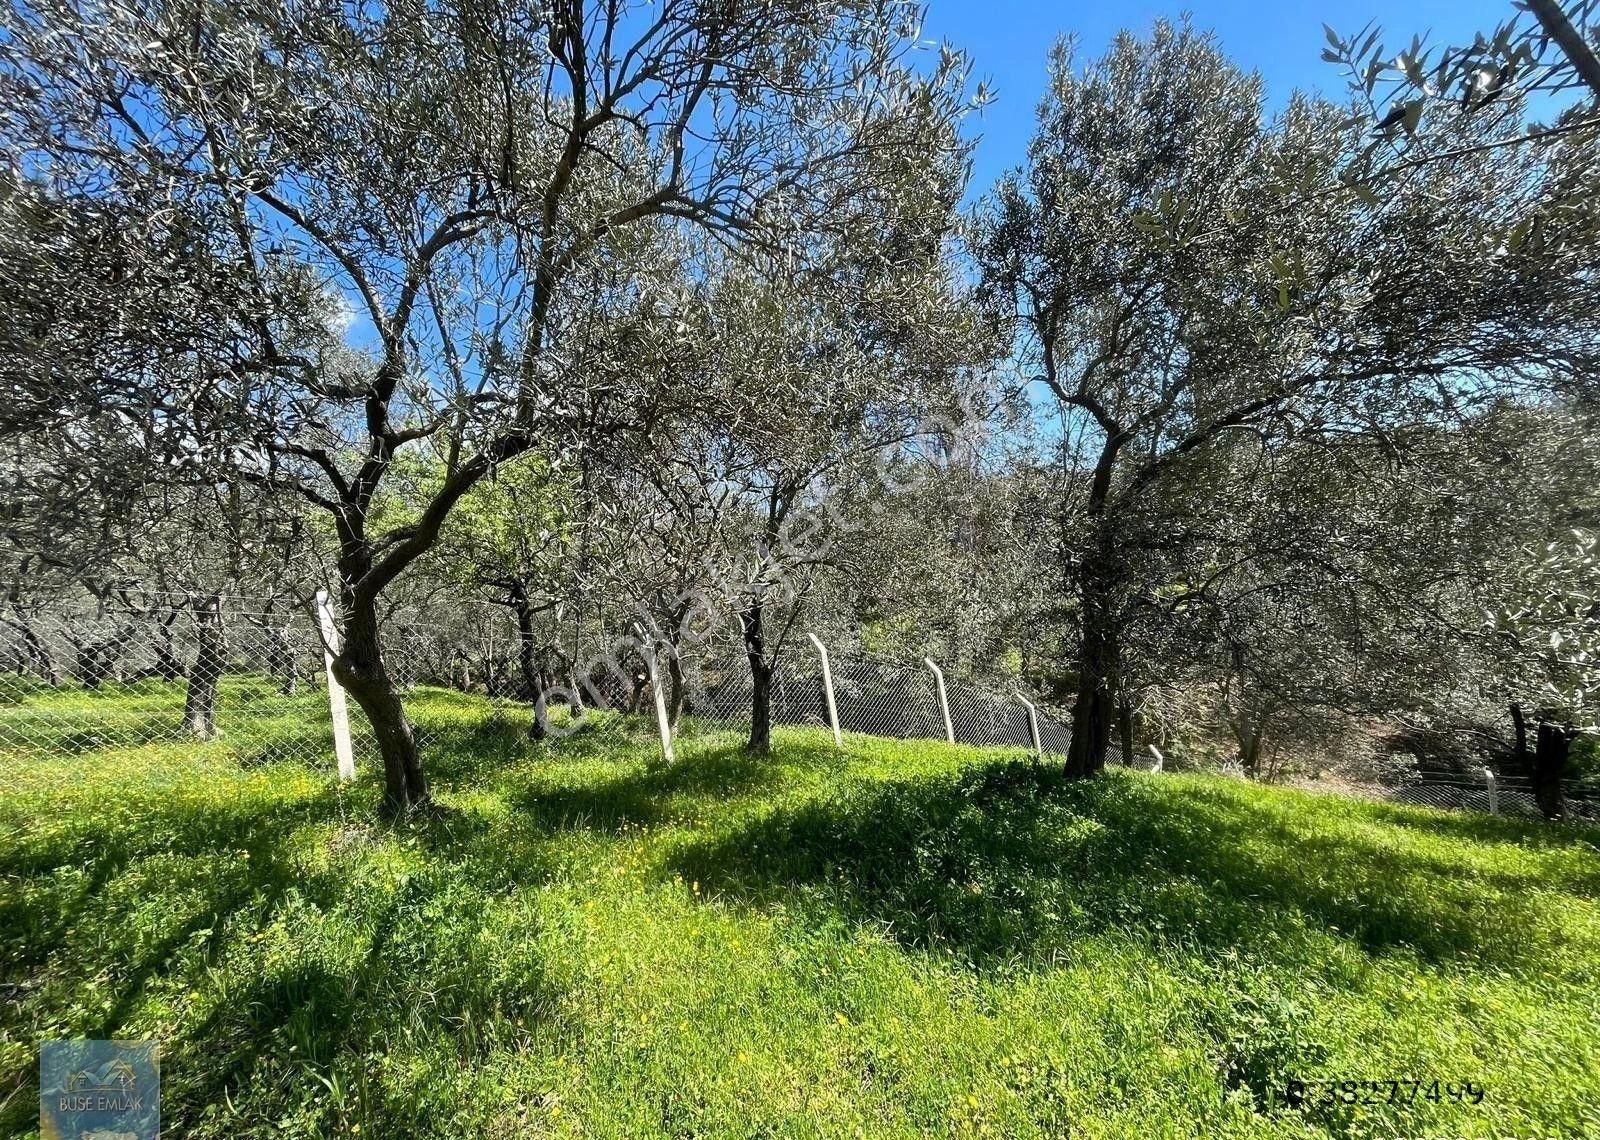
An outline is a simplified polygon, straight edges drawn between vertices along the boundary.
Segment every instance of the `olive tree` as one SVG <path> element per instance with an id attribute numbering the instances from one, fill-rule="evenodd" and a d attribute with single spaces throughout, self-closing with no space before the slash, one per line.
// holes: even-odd
<path id="1" fill-rule="evenodd" d="M 1338 107 L 1297 97 L 1277 117 L 1266 114 L 1259 80 L 1229 64 L 1206 34 L 1159 23 L 1147 42 L 1122 35 L 1104 59 L 1081 71 L 1058 49 L 1027 168 L 1000 184 L 983 218 L 980 257 L 991 294 L 1016 333 L 1017 353 L 1056 399 L 1081 446 L 1086 522 L 1066 553 L 1076 594 L 1077 694 L 1068 769 L 1084 775 L 1102 766 L 1123 676 L 1123 642 L 1162 579 L 1143 555 L 1135 524 L 1162 483 L 1191 481 L 1204 457 L 1242 435 L 1303 438 L 1448 420 L 1503 393 L 1532 398 L 1559 377 L 1593 374 L 1597 283 L 1586 268 L 1587 221 L 1551 216 L 1551 241 L 1519 240 L 1584 170 L 1587 158 L 1514 145 L 1462 154 L 1455 163 L 1418 167 L 1380 199 L 1348 187 L 1342 173 L 1366 136 Z M 1464 116 L 1453 127 L 1467 138 L 1481 127 Z"/>

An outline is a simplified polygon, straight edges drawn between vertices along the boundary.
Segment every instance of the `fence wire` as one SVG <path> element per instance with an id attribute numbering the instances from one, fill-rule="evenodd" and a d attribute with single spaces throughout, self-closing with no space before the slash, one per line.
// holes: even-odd
<path id="1" fill-rule="evenodd" d="M 272 599 L 186 595 L 157 595 L 95 604 L 14 606 L 0 614 L 0 754 L 8 758 L 41 758 L 164 744 L 205 743 L 246 763 L 290 759 L 320 764 L 333 756 L 333 728 L 322 639 L 313 603 Z M 517 696 L 512 676 L 514 647 L 505 631 L 492 635 L 402 618 L 386 621 L 380 638 L 385 666 L 407 703 L 471 695 L 488 699 L 490 709 Z M 358 762 L 376 757 L 375 738 L 357 703 L 348 701 L 351 744 Z M 420 746 L 435 743 L 426 720 L 415 725 Z"/>
<path id="2" fill-rule="evenodd" d="M 891 661 L 864 654 L 830 657 L 836 711 L 841 732 L 905 739 L 945 740 L 946 727 L 935 677 L 928 667 Z M 709 653 L 681 655 L 686 696 L 682 709 L 689 719 L 682 727 L 692 733 L 697 727 L 748 728 L 751 718 L 753 680 L 748 658 L 735 647 L 724 647 Z M 959 744 L 1029 748 L 1033 745 L 1027 710 L 1018 699 L 945 677 L 950 733 Z M 803 648 L 785 653 L 773 667 L 770 694 L 771 724 L 829 726 L 821 659 Z M 1069 713 L 1036 703 L 1042 752 L 1064 755 L 1070 741 Z M 1108 750 L 1108 763 L 1124 764 L 1121 748 L 1114 745 Z"/>
<path id="3" fill-rule="evenodd" d="M 17 759 L 70 755 L 101 749 L 206 742 L 247 762 L 288 759 L 327 764 L 333 752 L 333 728 L 319 619 L 312 601 L 188 595 L 141 595 L 89 604 L 14 606 L 0 617 L 0 754 Z M 411 711 L 454 710 L 458 717 L 521 715 L 532 698 L 518 668 L 516 636 L 505 610 L 485 606 L 480 613 L 443 621 L 417 614 L 391 613 L 381 627 L 383 661 Z M 842 732 L 909 739 L 944 740 L 947 726 L 933 673 L 924 665 L 895 662 L 856 653 L 832 660 L 835 707 Z M 656 653 L 661 683 L 681 717 L 680 730 L 749 728 L 754 687 L 749 661 L 737 641 L 674 654 L 664 647 Z M 626 639 L 592 650 L 578 668 L 563 667 L 546 678 L 566 696 L 575 687 L 584 706 L 648 713 L 653 697 L 647 656 Z M 1032 748 L 1027 711 L 1017 699 L 946 678 L 950 733 L 958 743 Z M 805 648 L 785 653 L 773 666 L 769 692 L 771 724 L 826 726 L 830 723 L 820 658 Z M 1063 753 L 1071 736 L 1064 712 L 1038 708 L 1040 743 L 1045 752 Z M 354 700 L 346 703 L 357 762 L 375 759 L 374 734 Z M 435 743 L 429 716 L 412 716 L 421 747 Z"/>
<path id="4" fill-rule="evenodd" d="M 1414 780 L 1389 790 L 1386 798 L 1394 802 L 1416 804 L 1451 809 L 1502 814 L 1537 819 L 1544 818 L 1530 777 L 1512 773 L 1495 774 L 1492 789 L 1488 778 L 1465 772 L 1423 772 Z M 1569 816 L 1579 819 L 1600 820 L 1600 803 L 1568 788 L 1564 797 L 1565 808 Z"/>
<path id="5" fill-rule="evenodd" d="M 168 598 L 93 607 L 14 609 L 0 620 L 0 659 L 10 667 L 0 678 L 0 750 L 10 755 L 49 756 L 184 740 L 226 740 L 253 755 L 268 749 L 308 750 L 331 747 L 332 729 L 322 679 L 322 644 L 309 613 L 257 601 Z"/>
<path id="6" fill-rule="evenodd" d="M 69 756 L 105 749 L 205 742 L 248 763 L 288 758 L 331 766 L 333 742 L 323 643 L 311 601 L 190 595 L 143 595 L 75 605 L 13 605 L 0 611 L 0 755 L 9 760 Z M 413 718 L 420 746 L 436 743 L 435 723 L 527 715 L 531 695 L 520 674 L 515 631 L 505 610 L 485 605 L 477 614 L 452 611 L 448 620 L 415 613 L 392 613 L 382 625 L 383 659 L 410 711 Z M 947 728 L 935 678 L 926 664 L 891 661 L 855 651 L 831 656 L 835 707 L 841 732 L 906 739 L 944 740 Z M 674 653 L 666 646 L 656 651 L 658 682 L 682 732 L 749 730 L 754 688 L 749 660 L 736 640 Z M 575 686 L 585 706 L 649 714 L 654 699 L 646 653 L 625 639 L 590 651 L 576 669 L 564 660 L 548 676 L 563 703 Z M 1515 773 L 1497 773 L 1494 786 L 1477 774 L 1426 772 L 1387 793 L 1393 801 L 1536 818 L 1542 815 L 1529 778 Z M 1033 748 L 1028 711 L 1016 697 L 946 677 L 950 735 L 960 744 Z M 790 645 L 773 666 L 770 688 L 771 724 L 829 726 L 821 658 L 803 641 Z M 1070 713 L 1038 704 L 1039 747 L 1047 754 L 1065 754 L 1070 742 Z M 376 759 L 374 735 L 358 706 L 350 701 L 350 730 L 358 764 Z M 1579 817 L 1600 818 L 1600 804 L 1571 796 L 1568 808 Z M 1107 762 L 1151 767 L 1151 757 L 1125 758 L 1113 744 Z"/>

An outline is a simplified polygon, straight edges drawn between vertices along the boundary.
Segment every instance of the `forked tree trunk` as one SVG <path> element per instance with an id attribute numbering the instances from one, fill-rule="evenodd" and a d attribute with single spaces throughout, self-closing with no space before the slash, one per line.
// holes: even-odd
<path id="1" fill-rule="evenodd" d="M 184 718 L 189 733 L 199 740 L 211 740 L 217 735 L 216 710 L 218 684 L 225 668 L 225 644 L 219 596 L 214 595 L 196 602 L 194 614 L 197 646 L 195 662 L 189 673 L 185 699 Z"/>
<path id="2" fill-rule="evenodd" d="M 358 600 L 350 603 L 341 651 L 334 659 L 334 673 L 365 714 L 372 727 L 384 768 L 385 787 L 381 810 L 390 818 L 398 818 L 429 803 L 429 790 L 420 763 L 415 734 L 382 657 L 375 604 Z"/>

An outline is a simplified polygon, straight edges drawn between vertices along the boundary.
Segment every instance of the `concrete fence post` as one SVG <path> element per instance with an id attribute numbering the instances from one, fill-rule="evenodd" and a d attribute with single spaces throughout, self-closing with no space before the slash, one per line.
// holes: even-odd
<path id="1" fill-rule="evenodd" d="M 925 657 L 924 662 L 932 673 L 935 680 L 938 698 L 944 726 L 946 741 L 954 745 L 955 741 L 944 676 L 940 668 L 931 657 Z"/>
<path id="2" fill-rule="evenodd" d="M 1041 737 L 1036 706 L 1018 692 L 1015 697 L 1027 710 L 1031 742 L 1037 759 L 1042 762 L 1043 757 Z"/>
<path id="3" fill-rule="evenodd" d="M 1496 815 L 1500 814 L 1497 783 L 1496 776 L 1486 765 L 1483 769 L 1487 787 L 1489 809 L 1490 813 Z"/>
<path id="4" fill-rule="evenodd" d="M 675 761 L 670 722 L 655 649 L 647 644 L 642 644 L 641 648 L 647 665 L 661 745 L 663 762 L 671 766 Z"/>
<path id="5" fill-rule="evenodd" d="M 1150 744 L 1150 751 L 1155 759 L 1155 763 L 1151 771 L 1157 773 L 1162 772 L 1164 767 L 1164 757 L 1161 751 L 1153 744 Z"/>
<path id="6" fill-rule="evenodd" d="M 842 749 L 842 735 L 837 710 L 829 656 L 826 648 L 820 639 L 813 633 L 808 633 L 808 637 L 819 654 L 828 721 L 832 731 L 836 747 Z"/>
<path id="7" fill-rule="evenodd" d="M 344 688 L 334 673 L 334 657 L 341 647 L 341 643 L 330 596 L 325 589 L 318 589 L 316 596 L 317 610 L 324 648 L 324 662 L 338 776 L 342 782 L 355 779 L 355 766 L 349 725 L 347 695 Z"/>

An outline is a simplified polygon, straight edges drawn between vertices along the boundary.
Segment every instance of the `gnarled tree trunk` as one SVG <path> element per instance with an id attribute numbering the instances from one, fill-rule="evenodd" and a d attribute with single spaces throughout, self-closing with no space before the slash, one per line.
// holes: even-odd
<path id="1" fill-rule="evenodd" d="M 1532 766 L 1533 791 L 1541 811 L 1549 820 L 1563 819 L 1566 813 L 1563 784 L 1567 771 L 1571 743 L 1574 733 L 1565 725 L 1541 718 L 1535 737 L 1534 762 Z"/>
<path id="2" fill-rule="evenodd" d="M 766 653 L 763 623 L 763 604 L 754 599 L 740 615 L 742 632 L 752 680 L 751 729 L 747 749 L 752 755 L 765 756 L 771 753 L 771 689 L 773 668 Z"/>
<path id="3" fill-rule="evenodd" d="M 195 662 L 189 672 L 185 700 L 184 719 L 187 730 L 198 740 L 209 740 L 217 736 L 216 707 L 218 684 L 225 668 L 225 643 L 219 596 L 213 595 L 197 602 L 193 608 L 197 643 Z"/>
<path id="4" fill-rule="evenodd" d="M 666 666 L 669 683 L 667 710 L 670 728 L 677 729 L 685 701 L 685 681 L 681 657 L 674 646 L 669 649 L 666 658 Z"/>
<path id="5" fill-rule="evenodd" d="M 429 804 L 429 790 L 422 770 L 415 734 L 382 657 L 375 603 L 358 598 L 349 602 L 341 652 L 334 657 L 334 673 L 366 715 L 373 729 L 384 768 L 385 788 L 381 807 L 386 817 L 397 818 Z"/>

